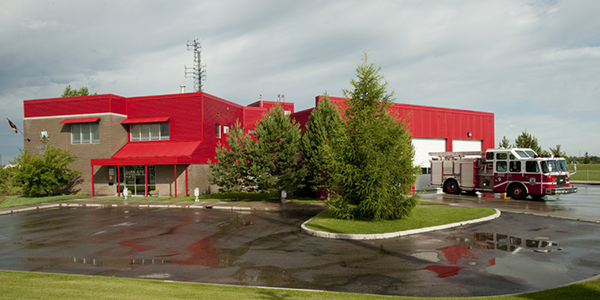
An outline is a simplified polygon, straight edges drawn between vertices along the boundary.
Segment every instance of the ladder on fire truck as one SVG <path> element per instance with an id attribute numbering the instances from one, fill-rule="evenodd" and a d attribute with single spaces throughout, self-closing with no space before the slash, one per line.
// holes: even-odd
<path id="1" fill-rule="evenodd" d="M 429 152 L 429 156 L 449 159 L 455 159 L 462 158 L 468 156 L 480 156 L 484 154 L 486 152 L 480 151 L 458 151 L 456 152 Z"/>

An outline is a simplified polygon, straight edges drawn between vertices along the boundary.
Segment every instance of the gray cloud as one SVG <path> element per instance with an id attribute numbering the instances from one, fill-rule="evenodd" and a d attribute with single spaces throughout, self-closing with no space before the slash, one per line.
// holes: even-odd
<path id="1" fill-rule="evenodd" d="M 367 1 L 176 1 L 17 1 L 0 3 L 0 118 L 10 117 L 19 126 L 22 118 L 22 101 L 28 99 L 58 97 L 68 83 L 75 87 L 88 86 L 90 91 L 128 96 L 177 93 L 180 85 L 194 86 L 192 80 L 183 77 L 183 65 L 192 66 L 193 54 L 185 49 L 185 41 L 200 37 L 203 42 L 203 61 L 207 66 L 206 92 L 242 104 L 248 104 L 262 95 L 268 99 L 276 99 L 277 94 L 286 94 L 286 100 L 295 102 L 297 110 L 314 106 L 314 96 L 326 92 L 340 96 L 342 88 L 347 88 L 363 52 L 367 50 L 376 64 L 380 65 L 398 102 L 494 112 L 496 116 L 496 144 L 504 135 L 512 140 L 524 130 L 536 136 L 545 150 L 560 143 L 569 155 L 578 155 L 581 150 L 600 156 L 600 139 L 596 139 L 599 87 L 597 80 L 600 69 L 600 21 L 595 14 L 600 4 L 595 1 L 568 2 L 558 1 Z M 5 125 L 0 133 L 3 143 L 0 147 L 4 159 L 18 154 L 22 141 Z"/>

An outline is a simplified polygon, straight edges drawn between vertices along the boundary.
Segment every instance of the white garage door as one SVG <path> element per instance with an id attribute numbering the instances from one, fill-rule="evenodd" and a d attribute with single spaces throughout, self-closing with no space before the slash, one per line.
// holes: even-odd
<path id="1" fill-rule="evenodd" d="M 430 156 L 427 154 L 430 152 L 446 152 L 446 139 L 433 139 L 417 138 L 413 138 L 412 143 L 415 148 L 414 165 L 424 167 L 422 168 L 430 167 Z"/>
<path id="2" fill-rule="evenodd" d="M 431 157 L 427 154 L 430 152 L 446 152 L 446 139 L 435 139 L 417 138 L 413 138 L 412 141 L 413 145 L 415 148 L 415 154 L 413 164 L 422 168 L 422 174 L 417 177 L 417 181 L 415 185 L 416 190 L 419 191 L 423 189 L 428 189 L 430 185 L 430 161 Z"/>
<path id="3" fill-rule="evenodd" d="M 452 150 L 453 152 L 466 151 L 483 151 L 482 146 L 482 141 L 480 140 L 466 140 L 454 139 L 452 142 Z"/>

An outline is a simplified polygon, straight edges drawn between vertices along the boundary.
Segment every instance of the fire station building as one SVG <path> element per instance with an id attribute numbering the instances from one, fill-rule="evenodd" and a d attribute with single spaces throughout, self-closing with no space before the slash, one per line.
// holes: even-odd
<path id="1" fill-rule="evenodd" d="M 278 102 L 261 100 L 246 106 L 241 105 L 201 92 L 153 96 L 125 97 L 110 94 L 76 97 L 29 100 L 24 101 L 24 134 L 32 140 L 23 147 L 33 154 L 43 154 L 48 145 L 68 150 L 79 158 L 70 167 L 81 172 L 81 180 L 73 190 L 86 194 L 97 195 L 119 195 L 125 187 L 135 196 L 147 196 L 152 191 L 158 191 L 159 195 L 175 197 L 189 195 L 196 187 L 203 193 L 214 193 L 219 189 L 208 182 L 209 160 L 214 160 L 217 142 L 225 143 L 230 128 L 238 119 L 246 130 L 253 131 L 257 122 Z M 420 165 L 426 174 L 429 166 L 429 152 L 473 150 L 481 151 L 494 146 L 494 115 L 490 113 L 402 104 L 394 104 L 392 109 L 407 119 L 416 151 L 414 165 Z M 304 126 L 312 109 L 294 113 L 294 103 L 281 103 L 286 113 Z M 343 103 L 343 98 L 330 97 L 333 103 Z M 427 185 L 428 175 L 420 179 L 420 185 Z"/>

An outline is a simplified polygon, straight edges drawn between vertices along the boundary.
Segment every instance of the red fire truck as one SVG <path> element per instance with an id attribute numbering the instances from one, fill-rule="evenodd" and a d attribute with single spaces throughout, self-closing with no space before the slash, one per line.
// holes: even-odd
<path id="1" fill-rule="evenodd" d="M 456 194 L 463 192 L 474 194 L 475 192 L 506 193 L 513 199 L 524 199 L 529 195 L 536 199 L 549 195 L 576 193 L 578 188 L 570 186 L 569 175 L 566 160 L 560 156 L 544 155 L 537 155 L 533 150 L 526 148 L 514 148 L 508 149 L 501 148 L 497 149 L 489 149 L 485 152 L 476 151 L 472 152 L 432 152 L 428 154 L 433 157 L 431 164 L 431 187 L 442 188 L 445 193 Z"/>

